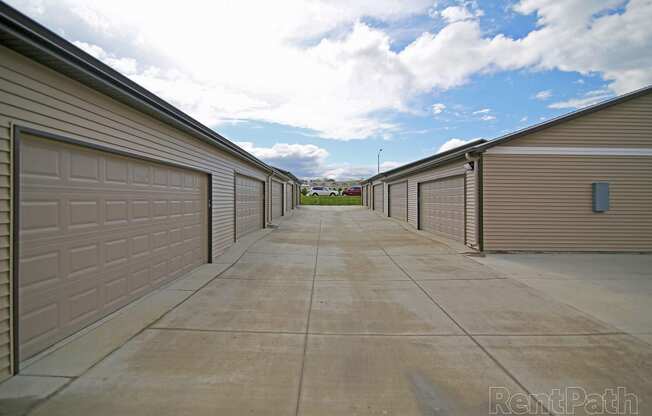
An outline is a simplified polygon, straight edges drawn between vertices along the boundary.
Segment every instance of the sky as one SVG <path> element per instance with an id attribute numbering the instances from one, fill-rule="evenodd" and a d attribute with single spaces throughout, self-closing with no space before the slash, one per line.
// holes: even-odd
<path id="1" fill-rule="evenodd" d="M 491 139 L 598 102 L 652 84 L 652 0 L 496 0 L 492 1 L 420 0 L 332 0 L 220 1 L 186 0 L 182 3 L 140 0 L 8 0 L 9 4 L 270 164 L 288 170 L 302 178 L 329 177 L 337 179 L 362 178 L 376 174 L 378 149 L 382 149 L 380 169 L 389 169 L 480 138 Z"/>

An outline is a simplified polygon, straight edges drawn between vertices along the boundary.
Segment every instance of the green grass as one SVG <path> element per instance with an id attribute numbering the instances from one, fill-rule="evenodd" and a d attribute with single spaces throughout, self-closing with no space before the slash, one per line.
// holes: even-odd
<path id="1" fill-rule="evenodd" d="M 340 206 L 343 205 L 361 205 L 361 196 L 311 196 L 301 195 L 301 204 L 304 205 Z"/>

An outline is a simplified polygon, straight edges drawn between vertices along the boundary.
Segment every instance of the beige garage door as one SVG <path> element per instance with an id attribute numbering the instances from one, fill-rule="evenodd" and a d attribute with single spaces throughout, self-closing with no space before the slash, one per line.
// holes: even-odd
<path id="1" fill-rule="evenodd" d="M 402 220 L 407 222 L 407 182 L 403 182 L 401 183 L 389 185 L 389 201 L 390 205 L 389 214 L 390 217 Z"/>
<path id="2" fill-rule="evenodd" d="M 384 212 L 384 187 L 383 183 L 378 185 L 374 185 L 373 188 L 373 209 L 382 212 Z"/>
<path id="3" fill-rule="evenodd" d="M 288 210 L 289 211 L 292 207 L 292 185 L 290 184 L 286 184 L 285 189 L 286 187 L 286 210 Z"/>
<path id="4" fill-rule="evenodd" d="M 207 176 L 200 173 L 25 135 L 20 150 L 19 271 L 19 339 L 21 359 L 26 359 L 95 321 L 207 261 Z"/>
<path id="5" fill-rule="evenodd" d="M 283 204 L 283 184 L 272 180 L 271 198 L 272 204 L 272 219 L 280 218 L 282 214 Z"/>
<path id="6" fill-rule="evenodd" d="M 449 238 L 464 242 L 464 176 L 457 176 L 419 184 L 419 228 L 423 230 L 441 234 Z"/>
<path id="7" fill-rule="evenodd" d="M 259 180 L 240 175 L 236 175 L 236 187 L 235 191 L 236 197 L 236 240 L 251 232 L 259 230 L 264 227 L 264 182 Z"/>

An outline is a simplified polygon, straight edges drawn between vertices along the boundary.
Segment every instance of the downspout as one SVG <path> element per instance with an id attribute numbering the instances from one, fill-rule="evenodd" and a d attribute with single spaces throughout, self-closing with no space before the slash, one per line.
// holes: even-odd
<path id="1" fill-rule="evenodd" d="M 266 225 L 271 224 L 272 220 L 271 215 L 271 211 L 272 199 L 271 201 L 272 194 L 271 196 L 272 188 L 272 179 L 273 173 L 272 173 L 268 175 L 267 182 L 267 188 L 265 206 L 266 216 L 265 214 L 266 221 Z"/>
<path id="2" fill-rule="evenodd" d="M 482 249 L 480 242 L 481 241 L 480 234 L 481 230 L 480 229 L 481 202 L 481 193 L 480 158 L 479 156 L 474 156 L 469 152 L 465 153 L 465 158 L 469 163 L 473 163 L 473 169 L 475 189 L 474 220 L 475 221 L 474 228 L 475 230 L 474 235 L 475 241 L 473 247 L 481 251 Z"/>

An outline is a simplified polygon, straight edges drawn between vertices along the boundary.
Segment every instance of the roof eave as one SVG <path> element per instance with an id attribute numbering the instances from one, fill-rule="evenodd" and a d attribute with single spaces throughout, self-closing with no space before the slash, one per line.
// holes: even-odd
<path id="1" fill-rule="evenodd" d="M 630 100 L 639 97 L 652 93 L 652 84 L 642 88 L 613 98 L 582 109 L 571 112 L 552 119 L 499 137 L 488 141 L 473 151 L 477 153 L 483 152 L 487 149 L 495 146 L 500 145 L 517 138 L 532 134 L 575 119 L 613 106 Z"/>
<path id="2" fill-rule="evenodd" d="M 199 139 L 219 148 L 223 151 L 246 161 L 268 172 L 272 171 L 271 167 L 212 130 L 98 60 L 89 55 L 41 25 L 0 1 L 0 34 L 3 45 L 19 53 L 28 57 L 113 98 L 136 108 Z"/>

